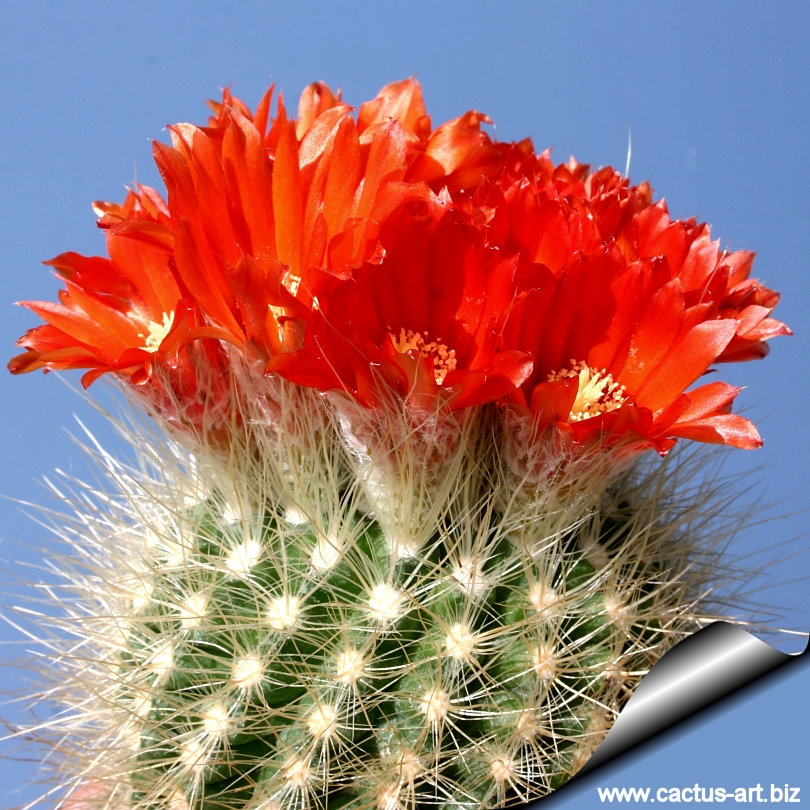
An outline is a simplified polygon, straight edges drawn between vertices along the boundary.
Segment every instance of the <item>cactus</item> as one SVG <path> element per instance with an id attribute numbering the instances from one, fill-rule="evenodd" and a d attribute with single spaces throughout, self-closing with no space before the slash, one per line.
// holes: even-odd
<path id="1" fill-rule="evenodd" d="M 107 480 L 100 488 L 69 480 L 53 490 L 74 512 L 51 514 L 52 529 L 68 544 L 58 633 L 47 640 L 56 680 L 44 693 L 63 707 L 50 724 L 67 807 L 194 810 L 491 808 L 529 801 L 559 787 L 585 764 L 644 674 L 677 642 L 715 617 L 711 596 L 721 576 L 716 559 L 738 523 L 700 452 L 672 449 L 678 438 L 751 449 L 761 443 L 753 424 L 729 411 L 738 389 L 718 381 L 687 390 L 715 361 L 761 358 L 766 339 L 789 330 L 768 316 L 779 296 L 748 277 L 752 255 L 720 253 L 704 225 L 670 221 L 665 206 L 609 169 L 593 173 L 575 161 L 556 167 L 527 143 L 497 144 L 482 132 L 476 112 L 431 131 L 417 83 L 391 84 L 354 119 L 327 87 L 315 84 L 305 92 L 297 125 L 280 109 L 268 131 L 269 94 L 254 114 L 227 92 L 206 129 L 173 127 L 174 148 L 155 145 L 170 199 L 138 186 L 123 205 L 97 203 L 111 259 L 62 254 L 50 263 L 67 279 L 61 307 L 28 303 L 49 322 L 25 335 L 10 370 L 88 368 L 85 385 L 110 372 L 146 420 L 117 423 L 134 450 L 131 462 L 119 462 L 95 445 L 91 452 Z"/>

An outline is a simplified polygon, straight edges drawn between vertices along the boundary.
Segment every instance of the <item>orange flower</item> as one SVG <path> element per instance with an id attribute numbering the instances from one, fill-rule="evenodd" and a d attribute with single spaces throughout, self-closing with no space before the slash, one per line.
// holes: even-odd
<path id="1" fill-rule="evenodd" d="M 715 303 L 715 317 L 736 319 L 738 331 L 716 360 L 724 362 L 764 357 L 769 349 L 765 341 L 775 336 L 792 334 L 784 324 L 770 317 L 780 296 L 749 277 L 754 257 L 749 251 L 721 252 L 718 241 L 712 241 L 709 227 L 694 220 L 671 221 L 664 200 L 653 204 L 650 185 L 633 186 L 610 166 L 591 174 L 590 167 L 572 160 L 554 167 L 548 152 L 535 156 L 529 140 L 508 147 L 501 170 L 491 183 L 483 182 L 472 196 L 457 200 L 475 222 L 486 226 L 489 242 L 521 255 L 523 262 L 543 264 L 556 274 L 580 253 L 589 253 L 614 242 L 628 263 L 643 259 L 661 258 L 665 261 L 670 279 L 679 278 L 688 303 Z"/>
<path id="2" fill-rule="evenodd" d="M 358 118 L 358 127 L 365 137 L 390 120 L 397 120 L 408 133 L 408 166 L 406 180 L 411 183 L 426 183 L 436 194 L 445 189 L 452 193 L 462 192 L 477 188 L 483 179 L 492 177 L 501 169 L 506 145 L 496 143 L 481 128 L 481 123 L 493 123 L 486 114 L 472 110 L 432 130 L 419 83 L 413 78 L 392 83 L 383 88 L 375 99 L 362 105 Z"/>
<path id="3" fill-rule="evenodd" d="M 47 262 L 63 277 L 66 288 L 59 293 L 60 303 L 26 302 L 26 306 L 41 316 L 47 323 L 30 331 L 18 342 L 28 350 L 8 363 L 13 374 L 39 369 L 90 369 L 81 380 L 86 387 L 103 373 L 114 372 L 132 384 L 139 395 L 180 427 L 198 422 L 203 412 L 223 407 L 228 397 L 222 385 L 226 359 L 219 343 L 191 344 L 201 338 L 228 338 L 227 334 L 206 326 L 199 310 L 182 290 L 171 268 L 166 250 L 108 231 L 107 245 L 111 258 L 83 257 L 75 253 L 64 253 Z M 159 199 L 151 189 L 142 188 L 129 194 L 124 209 L 132 217 L 130 221 L 148 226 L 150 221 L 141 204 Z"/>
<path id="4" fill-rule="evenodd" d="M 364 264 L 351 279 L 339 280 L 323 275 L 315 288 L 319 306 L 307 323 L 305 346 L 298 351 L 272 358 L 267 368 L 295 382 L 325 390 L 345 391 L 366 407 L 373 407 L 391 390 L 420 409 L 433 410 L 437 402 L 447 402 L 453 410 L 500 399 L 522 383 L 531 371 L 531 358 L 523 351 L 498 351 L 499 337 L 515 292 L 514 277 L 517 259 L 487 246 L 480 231 L 463 223 L 452 209 L 435 219 L 431 215 L 404 209 L 388 220 L 381 236 L 385 254 L 379 265 Z"/>
<path id="5" fill-rule="evenodd" d="M 749 278 L 755 254 L 748 251 L 729 253 L 719 250 L 719 240 L 711 241 L 709 225 L 692 220 L 671 222 L 666 205 L 662 200 L 646 208 L 628 222 L 626 228 L 617 236 L 617 243 L 628 260 L 661 256 L 665 257 L 672 278 L 679 278 L 688 304 L 711 303 L 715 305 L 718 318 L 734 318 L 738 329 L 717 360 L 723 362 L 760 358 L 766 355 L 769 347 L 764 341 L 779 335 L 790 335 L 791 331 L 782 323 L 769 317 L 779 300 L 779 295 L 756 280 Z"/>
<path id="6" fill-rule="evenodd" d="M 505 325 L 504 346 L 532 353 L 535 363 L 533 373 L 511 399 L 521 409 L 531 412 L 537 433 L 552 425 L 564 444 L 585 449 L 631 442 L 639 449 L 652 446 L 663 455 L 678 437 L 751 449 L 762 444 L 751 422 L 729 412 L 739 389 L 722 382 L 708 383 L 686 392 L 717 360 L 738 332 L 738 320 L 720 315 L 714 302 L 693 302 L 678 277 L 671 280 L 666 258 L 642 259 L 629 264 L 616 245 L 578 256 L 555 275 L 542 265 L 525 266 L 522 281 L 527 291 Z"/>
<path id="7" fill-rule="evenodd" d="M 275 119 L 269 120 L 272 87 L 253 113 L 227 91 L 206 128 L 182 124 L 170 128 L 173 146 L 154 143 L 155 158 L 168 190 L 168 203 L 151 189 L 140 187 L 130 191 L 124 204 L 96 203 L 100 227 L 107 231 L 109 258 L 64 254 L 51 262 L 66 281 L 58 304 L 30 301 L 26 304 L 48 323 L 31 331 L 19 341 L 28 350 L 10 362 L 12 373 L 44 369 L 90 368 L 83 380 L 88 385 L 102 373 L 113 372 L 136 384 L 154 383 L 158 364 L 188 376 L 187 347 L 194 340 L 213 339 L 241 346 L 250 356 L 264 360 L 301 342 L 287 318 L 305 313 L 312 302 L 309 272 L 323 267 L 338 275 L 350 275 L 355 264 L 376 258 L 378 226 L 405 200 L 430 197 L 426 184 L 405 182 L 410 134 L 396 118 L 358 127 L 350 116 L 350 108 L 323 85 L 311 85 L 302 96 L 298 121 L 289 120 L 281 97 Z M 215 367 L 203 376 L 220 376 L 224 363 L 220 345 L 196 352 L 217 356 Z"/>
<path id="8" fill-rule="evenodd" d="M 490 139 L 479 130 L 484 117 L 472 112 L 432 132 L 418 82 L 410 79 L 385 86 L 376 99 L 361 106 L 356 124 L 347 105 L 323 83 L 311 84 L 301 96 L 297 121 L 290 119 L 280 96 L 275 119 L 270 120 L 272 86 L 253 113 L 227 89 L 205 128 L 182 123 L 170 128 L 172 145 L 154 143 L 155 159 L 168 189 L 168 203 L 152 190 L 141 186 L 130 192 L 124 205 L 96 203 L 100 227 L 107 230 L 110 260 L 68 254 L 53 261 L 67 281 L 61 305 L 33 302 L 28 305 L 50 325 L 28 333 L 20 342 L 29 350 L 11 362 L 15 373 L 41 368 L 92 368 L 84 381 L 89 384 L 101 373 L 113 371 L 139 383 L 152 376 L 153 355 L 170 331 L 172 351 L 198 338 L 222 338 L 246 349 L 249 355 L 264 360 L 301 345 L 290 316 L 304 317 L 312 304 L 311 272 L 324 269 L 345 279 L 364 262 L 380 261 L 378 230 L 387 217 L 408 200 L 431 200 L 427 182 L 455 187 L 480 175 L 481 167 L 497 168 Z M 176 311 L 186 313 L 174 329 Z"/>

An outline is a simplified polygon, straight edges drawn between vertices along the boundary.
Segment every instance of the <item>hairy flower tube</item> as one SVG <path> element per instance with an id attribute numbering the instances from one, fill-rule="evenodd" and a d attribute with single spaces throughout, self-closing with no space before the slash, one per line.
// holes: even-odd
<path id="1" fill-rule="evenodd" d="M 109 374 L 137 409 L 117 424 L 135 457 L 121 462 L 93 445 L 97 485 L 66 478 L 50 485 L 61 506 L 45 517 L 66 550 L 55 562 L 64 587 L 41 586 L 52 607 L 21 610 L 45 649 L 42 693 L 57 709 L 36 731 L 65 810 L 301 810 L 404 810 L 501 808 L 545 796 L 582 769 L 645 674 L 674 644 L 716 618 L 745 619 L 718 609 L 732 567 L 722 556 L 742 520 L 702 445 L 754 449 L 762 443 L 754 424 L 731 411 L 739 388 L 708 375 L 720 363 L 763 358 L 770 338 L 790 331 L 771 316 L 779 295 L 751 277 L 753 253 L 722 251 L 705 224 L 674 220 L 646 183 L 635 186 L 612 169 L 554 162 L 529 141 L 499 142 L 486 131 L 491 119 L 474 109 L 434 128 L 416 80 L 392 82 L 355 111 L 322 82 L 308 86 L 292 119 L 280 95 L 271 118 L 272 87 L 253 112 L 227 90 L 205 126 L 170 126 L 171 144 L 153 145 L 167 195 L 136 184 L 122 203 L 95 203 L 107 241 L 106 258 L 63 253 L 49 262 L 64 282 L 58 301 L 24 304 L 46 322 L 23 335 L 11 372 L 83 369 L 85 386 Z"/>

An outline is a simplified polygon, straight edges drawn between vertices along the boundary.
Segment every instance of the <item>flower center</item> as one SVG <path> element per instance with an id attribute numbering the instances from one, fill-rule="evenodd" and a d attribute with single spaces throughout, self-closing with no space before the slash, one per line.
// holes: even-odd
<path id="1" fill-rule="evenodd" d="M 584 420 L 618 409 L 627 399 L 625 387 L 617 383 L 605 369 L 599 370 L 590 366 L 584 361 L 576 361 L 571 359 L 571 368 L 549 372 L 547 379 L 549 383 L 574 377 L 578 377 L 578 392 L 567 421 L 570 423 Z"/>
<path id="2" fill-rule="evenodd" d="M 139 334 L 139 336 L 144 338 L 144 349 L 150 352 L 154 352 L 158 351 L 161 344 L 173 326 L 174 316 L 174 311 L 162 315 L 162 323 L 152 322 L 147 324 L 148 335 Z"/>
<path id="3" fill-rule="evenodd" d="M 389 336 L 395 349 L 400 353 L 406 353 L 410 351 L 419 351 L 422 357 L 432 358 L 434 377 L 437 385 L 442 385 L 447 374 L 455 369 L 457 365 L 456 352 L 438 339 L 434 341 L 428 341 L 428 332 L 421 333 L 401 328 L 397 337 L 389 330 Z"/>

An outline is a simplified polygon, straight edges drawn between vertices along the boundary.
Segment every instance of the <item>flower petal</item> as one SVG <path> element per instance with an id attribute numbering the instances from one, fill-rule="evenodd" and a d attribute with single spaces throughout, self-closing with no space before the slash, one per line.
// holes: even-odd
<path id="1" fill-rule="evenodd" d="M 676 343 L 665 359 L 646 380 L 636 396 L 638 404 L 648 408 L 654 413 L 661 410 L 675 400 L 677 396 L 707 370 L 730 341 L 736 332 L 736 322 L 732 320 L 702 322 L 690 330 Z"/>

